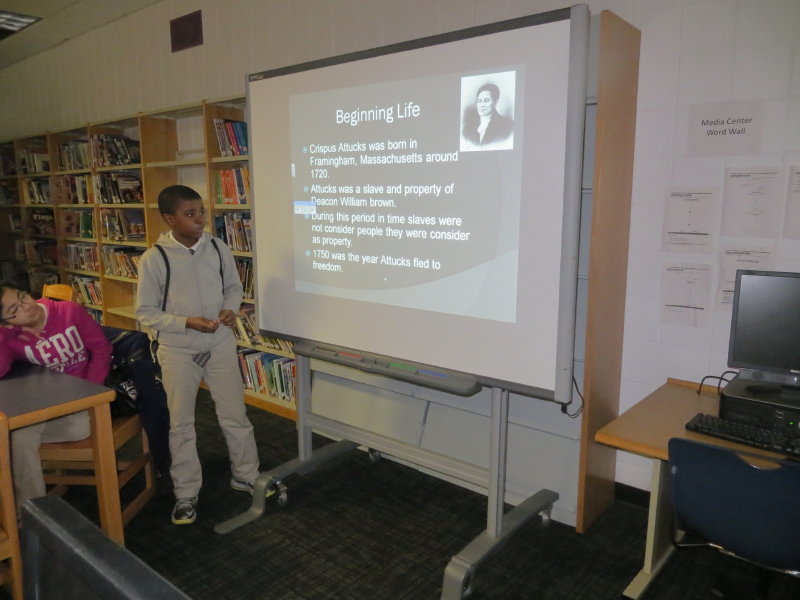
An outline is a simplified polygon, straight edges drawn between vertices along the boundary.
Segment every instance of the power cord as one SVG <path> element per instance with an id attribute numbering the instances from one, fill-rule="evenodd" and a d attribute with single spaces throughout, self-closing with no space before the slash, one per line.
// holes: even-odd
<path id="1" fill-rule="evenodd" d="M 568 404 L 561 404 L 561 412 L 571 418 L 577 418 L 581 413 L 584 407 L 584 399 L 582 394 L 578 386 L 577 381 L 573 374 L 572 380 L 575 391 L 580 399 L 580 405 L 577 410 L 573 413 L 568 412 L 568 407 L 572 402 Z"/>
<path id="2" fill-rule="evenodd" d="M 732 380 L 726 378 L 727 375 L 738 375 L 737 371 L 728 370 L 719 375 L 707 375 L 703 377 L 700 383 L 696 392 L 698 395 L 701 393 L 703 385 L 704 385 L 707 379 L 713 379 L 717 380 L 717 394 L 719 395 L 721 392 L 721 386 L 723 382 L 727 384 Z"/>

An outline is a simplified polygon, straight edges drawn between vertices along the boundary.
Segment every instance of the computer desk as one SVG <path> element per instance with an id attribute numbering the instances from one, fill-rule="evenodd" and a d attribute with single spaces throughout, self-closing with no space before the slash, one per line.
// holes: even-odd
<path id="1" fill-rule="evenodd" d="M 97 462 L 97 493 L 101 527 L 112 540 L 124 545 L 123 525 L 111 418 L 109 404 L 116 397 L 112 389 L 77 377 L 56 372 L 38 365 L 15 364 L 11 372 L 0 380 L 0 411 L 6 414 L 12 430 L 85 410 L 90 411 L 94 455 Z"/>
<path id="2" fill-rule="evenodd" d="M 696 394 L 700 384 L 669 378 L 666 383 L 598 431 L 594 437 L 597 442 L 652 459 L 652 469 L 648 521 L 644 563 L 642 568 L 623 592 L 625 596 L 635 599 L 640 597 L 665 564 L 674 548 L 672 544 L 672 511 L 669 494 L 668 440 L 675 437 L 685 437 L 774 458 L 782 455 L 688 431 L 684 426 L 696 413 L 718 414 L 719 400 L 715 386 L 704 386 L 702 394 Z"/>

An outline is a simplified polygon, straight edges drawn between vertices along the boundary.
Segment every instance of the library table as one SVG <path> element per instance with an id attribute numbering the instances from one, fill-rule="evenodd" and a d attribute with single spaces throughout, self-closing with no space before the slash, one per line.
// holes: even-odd
<path id="1" fill-rule="evenodd" d="M 115 453 L 109 404 L 115 397 L 113 390 L 101 385 L 76 377 L 53 371 L 41 366 L 23 363 L 16 363 L 9 374 L 0 379 L 0 411 L 7 415 L 11 430 L 85 410 L 90 410 L 91 430 L 94 455 L 96 459 L 97 491 L 101 527 L 112 540 L 124 545 L 123 525 Z"/>
<path id="2" fill-rule="evenodd" d="M 703 386 L 701 393 L 697 393 L 700 384 L 669 378 L 666 383 L 598 431 L 594 437 L 597 442 L 652 459 L 652 469 L 647 534 L 643 567 L 623 592 L 625 596 L 635 599 L 641 596 L 666 563 L 674 548 L 672 544 L 672 511 L 669 494 L 668 440 L 675 437 L 688 438 L 774 458 L 782 458 L 783 455 L 685 430 L 685 424 L 699 412 L 717 415 L 719 410 L 719 399 L 715 386 Z"/>

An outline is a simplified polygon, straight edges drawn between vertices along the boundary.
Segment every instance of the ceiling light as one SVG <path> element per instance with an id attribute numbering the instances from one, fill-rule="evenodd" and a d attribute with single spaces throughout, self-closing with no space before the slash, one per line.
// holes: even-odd
<path id="1" fill-rule="evenodd" d="M 39 20 L 39 18 L 5 11 L 0 11 L 0 39 L 2 39 L 25 28 Z"/>

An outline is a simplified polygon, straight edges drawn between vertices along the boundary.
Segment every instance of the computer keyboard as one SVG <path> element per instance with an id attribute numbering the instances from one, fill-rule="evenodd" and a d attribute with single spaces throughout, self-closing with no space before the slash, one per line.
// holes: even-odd
<path id="1" fill-rule="evenodd" d="M 778 431 L 758 427 L 707 414 L 699 413 L 685 425 L 687 430 L 759 448 L 765 449 L 795 457 L 800 457 L 800 430 L 797 436 L 791 436 Z"/>

